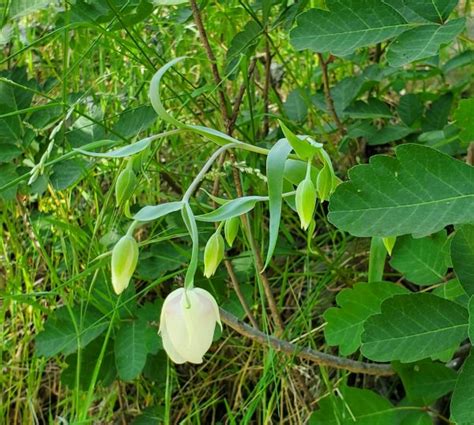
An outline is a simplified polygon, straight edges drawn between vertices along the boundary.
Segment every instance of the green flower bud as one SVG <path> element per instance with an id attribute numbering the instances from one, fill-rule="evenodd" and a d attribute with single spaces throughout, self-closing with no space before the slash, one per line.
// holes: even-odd
<path id="1" fill-rule="evenodd" d="M 296 192 L 295 200 L 297 212 L 299 216 L 301 224 L 302 229 L 306 230 L 311 222 L 315 209 L 317 196 L 316 189 L 311 179 L 306 177 L 298 186 Z"/>
<path id="2" fill-rule="evenodd" d="M 224 240 L 221 235 L 219 229 L 210 237 L 205 247 L 204 256 L 204 277 L 210 278 L 215 272 L 220 263 L 224 257 Z"/>
<path id="3" fill-rule="evenodd" d="M 396 241 L 396 237 L 384 237 L 386 238 L 382 238 L 383 243 L 389 255 L 392 255 L 392 251 Z"/>
<path id="4" fill-rule="evenodd" d="M 135 239 L 130 236 L 126 235 L 120 239 L 114 247 L 112 253 L 111 272 L 112 270 L 112 284 L 115 292 L 118 295 L 124 291 L 128 286 L 137 264 L 138 258 L 138 245 Z"/>
<path id="5" fill-rule="evenodd" d="M 137 177 L 136 177 L 132 167 L 127 167 L 118 176 L 115 188 L 115 192 L 116 204 L 118 208 L 130 199 L 136 187 L 137 183 Z"/>
<path id="6" fill-rule="evenodd" d="M 323 201 L 328 200 L 332 192 L 333 188 L 333 175 L 329 166 L 325 163 L 323 167 L 320 171 L 317 177 L 317 191 L 319 198 Z"/>
<path id="7" fill-rule="evenodd" d="M 237 215 L 237 217 L 233 217 L 225 221 L 224 227 L 224 231 L 225 239 L 230 247 L 232 247 L 234 241 L 238 233 L 240 225 L 240 219 Z"/>

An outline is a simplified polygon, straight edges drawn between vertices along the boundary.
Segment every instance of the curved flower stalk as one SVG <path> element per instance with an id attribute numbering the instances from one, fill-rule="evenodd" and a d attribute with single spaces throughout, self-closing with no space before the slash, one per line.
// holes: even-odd
<path id="1" fill-rule="evenodd" d="M 217 323 L 222 327 L 220 319 L 218 306 L 213 296 L 205 290 L 200 288 L 193 288 L 187 289 L 179 288 L 168 295 L 164 302 L 161 313 L 159 333 L 161 334 L 165 351 L 174 363 L 181 364 L 187 362 L 198 364 L 202 363 L 204 354 L 208 351 L 212 343 L 215 328 Z"/>

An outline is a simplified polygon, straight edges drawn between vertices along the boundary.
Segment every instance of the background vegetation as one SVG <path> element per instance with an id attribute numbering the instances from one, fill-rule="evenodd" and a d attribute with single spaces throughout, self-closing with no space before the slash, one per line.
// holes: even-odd
<path id="1" fill-rule="evenodd" d="M 472 121 L 472 103 L 459 107 L 472 93 L 473 54 L 471 22 L 426 55 L 410 57 L 383 40 L 337 56 L 298 44 L 298 31 L 289 35 L 298 15 L 311 7 L 325 7 L 322 1 L 195 1 L 108 0 L 86 1 L 4 0 L 0 5 L 0 194 L 1 388 L 0 417 L 8 424 L 47 423 L 230 423 L 305 423 L 315 410 L 314 423 L 346 423 L 350 415 L 343 406 L 368 402 L 381 408 L 377 394 L 390 401 L 394 418 L 360 419 L 359 423 L 449 423 L 449 394 L 454 386 L 453 367 L 420 366 L 438 393 L 409 397 L 403 366 L 395 366 L 399 375 L 380 377 L 327 367 L 295 355 L 286 355 L 224 327 L 202 365 L 173 366 L 163 352 L 157 332 L 161 300 L 182 281 L 190 256 L 189 238 L 179 214 L 172 214 L 139 229 L 140 257 L 134 281 L 120 299 L 114 295 L 110 283 L 110 250 L 127 229 L 126 209 L 115 205 L 114 187 L 117 176 L 127 165 L 123 158 L 84 157 L 72 149 L 90 149 L 119 146 L 175 128 L 157 117 L 148 98 L 149 81 L 160 66 L 181 55 L 189 58 L 167 74 L 162 83 L 162 99 L 173 116 L 183 122 L 214 128 L 255 146 L 270 149 L 282 135 L 279 119 L 297 134 L 307 134 L 325 146 L 341 179 L 346 180 L 349 167 L 366 162 L 375 153 L 393 153 L 392 147 L 409 142 L 429 146 L 473 164 L 472 129 L 459 124 Z M 362 358 L 350 332 L 342 339 L 326 328 L 337 293 L 358 283 L 384 279 L 414 291 L 437 288 L 454 277 L 447 256 L 427 259 L 429 271 L 411 263 L 414 251 L 426 253 L 445 245 L 447 232 L 420 247 L 408 236 L 398 241 L 390 264 L 370 259 L 377 251 L 368 238 L 356 238 L 328 223 L 326 202 L 318 202 L 313 232 L 306 235 L 290 205 L 283 204 L 279 238 L 271 265 L 260 275 L 268 239 L 268 206 L 257 203 L 215 277 L 206 280 L 199 270 L 196 284 L 211 291 L 226 310 L 270 335 L 324 352 Z M 184 133 L 162 138 L 133 158 L 137 181 L 130 207 L 133 214 L 141 207 L 179 199 L 216 147 L 195 133 Z M 266 157 L 237 150 L 221 158 L 196 193 L 195 208 L 202 213 L 210 211 L 210 193 L 223 198 L 267 194 Z M 460 1 L 450 14 L 452 20 L 471 15 L 471 3 Z M 447 298 L 467 297 L 456 282 L 441 289 Z M 199 227 L 202 246 L 215 229 L 211 223 Z M 279 318 L 269 309 L 267 287 L 272 288 Z M 461 362 L 466 357 L 466 348 L 442 359 Z M 352 297 L 370 301 L 362 289 Z M 346 386 L 374 391 L 351 393 Z M 234 288 L 238 281 L 240 299 Z"/>

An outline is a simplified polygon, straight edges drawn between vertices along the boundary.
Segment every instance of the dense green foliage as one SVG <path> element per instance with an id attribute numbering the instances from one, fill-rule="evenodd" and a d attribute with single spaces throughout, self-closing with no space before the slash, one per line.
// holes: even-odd
<path id="1" fill-rule="evenodd" d="M 471 3 L 453 0 L 240 0 L 227 2 L 144 0 L 0 0 L 0 266 L 2 383 L 0 417 L 10 424 L 37 423 L 253 423 L 401 425 L 438 423 L 464 425 L 473 424 L 474 359 L 470 353 L 474 332 L 474 131 L 473 79 L 474 65 Z M 158 329 L 163 301 L 174 288 L 202 287 L 211 293 L 223 311 L 253 326 L 215 328 L 214 343 L 201 364 L 174 365 L 166 355 Z M 334 355 L 321 365 L 319 352 Z M 388 363 L 372 369 L 371 362 Z"/>

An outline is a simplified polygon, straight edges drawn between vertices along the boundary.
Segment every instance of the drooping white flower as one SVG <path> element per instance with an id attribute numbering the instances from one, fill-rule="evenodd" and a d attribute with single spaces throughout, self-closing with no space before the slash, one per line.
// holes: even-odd
<path id="1" fill-rule="evenodd" d="M 198 364 L 202 363 L 204 354 L 208 351 L 212 343 L 216 322 L 222 327 L 217 303 L 213 296 L 205 290 L 200 288 L 192 288 L 187 290 L 179 288 L 168 295 L 163 304 L 161 315 L 159 332 L 162 338 L 165 351 L 174 363 L 181 364 L 187 362 Z"/>

